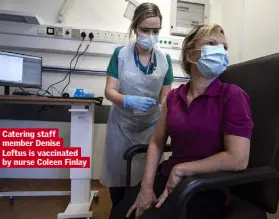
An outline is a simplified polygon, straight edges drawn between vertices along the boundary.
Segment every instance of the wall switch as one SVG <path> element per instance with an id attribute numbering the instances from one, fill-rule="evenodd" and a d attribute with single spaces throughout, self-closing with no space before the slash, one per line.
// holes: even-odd
<path id="1" fill-rule="evenodd" d="M 46 27 L 43 27 L 39 26 L 38 29 L 38 34 L 42 34 L 46 35 Z"/>
<path id="2" fill-rule="evenodd" d="M 182 49 L 183 44 L 183 40 L 173 39 L 172 44 L 172 49 Z"/>
<path id="3" fill-rule="evenodd" d="M 54 35 L 54 28 L 52 27 L 47 27 L 47 34 L 50 35 Z"/>

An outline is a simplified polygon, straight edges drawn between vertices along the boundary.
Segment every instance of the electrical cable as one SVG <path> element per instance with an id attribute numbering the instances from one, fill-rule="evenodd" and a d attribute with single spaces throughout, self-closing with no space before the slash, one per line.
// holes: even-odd
<path id="1" fill-rule="evenodd" d="M 79 58 L 86 52 L 90 45 L 90 44 L 94 37 L 94 35 L 92 32 L 88 34 L 90 41 L 86 48 L 78 57 L 76 61 L 76 63 L 73 70 L 69 70 L 71 71 L 65 76 L 69 75 L 68 83 L 65 86 L 62 91 L 62 97 L 63 95 L 65 90 L 68 86 L 70 83 L 71 79 L 71 75 L 72 73 L 76 68 Z M 84 31 L 82 34 L 82 37 L 86 38 L 84 37 L 86 37 L 86 33 Z"/>
<path id="2" fill-rule="evenodd" d="M 42 95 L 43 97 L 46 93 L 50 93 L 48 91 L 51 87 L 52 93 L 51 95 L 53 96 L 53 88 L 57 91 L 59 95 L 63 96 L 64 91 L 69 84 L 70 82 L 71 74 L 75 69 L 77 65 L 79 59 L 87 50 L 90 45 L 91 42 L 94 37 L 94 34 L 91 32 L 89 35 L 90 42 L 87 46 L 83 53 L 79 55 L 78 54 L 83 42 L 79 45 L 78 49 L 73 59 L 71 60 L 70 65 L 70 69 L 69 71 L 63 79 L 55 83 L 50 85 L 46 90 L 46 92 Z M 69 76 L 68 82 L 66 86 L 63 89 L 62 93 L 61 93 L 53 86 L 60 83 L 64 81 L 65 81 L 68 76 Z M 83 41 L 84 41 L 86 37 L 86 33 L 84 32 L 82 32 L 81 35 Z M 76 57 L 77 57 L 77 59 L 74 67 L 72 70 L 72 63 Z M 39 91 L 38 89 L 38 95 L 39 93 L 40 89 Z"/>
<path id="3" fill-rule="evenodd" d="M 68 82 L 63 89 L 61 93 L 62 93 L 63 96 L 65 90 L 68 86 L 70 84 L 72 72 L 75 70 L 78 63 L 79 59 L 88 49 L 90 45 L 90 43 L 89 43 L 84 51 L 79 55 L 78 55 L 74 68 L 65 76 L 69 75 Z"/>
<path id="4" fill-rule="evenodd" d="M 41 91 L 43 91 L 42 89 L 38 90 L 37 95 L 38 93 L 38 96 L 43 96 L 47 93 L 49 93 L 48 90 L 55 85 L 60 83 L 67 79 L 68 73 L 63 79 L 57 82 L 50 85 L 49 86 L 42 95 L 39 95 L 40 90 Z M 70 64 L 70 70 L 71 72 L 72 64 L 72 63 L 74 60 L 78 55 L 80 49 L 82 45 L 82 42 L 79 46 L 75 55 L 71 61 Z M 52 94 L 51 96 L 53 96 Z"/>
<path id="5" fill-rule="evenodd" d="M 19 95 L 28 95 L 41 96 L 39 95 L 38 95 L 38 91 L 33 91 L 26 90 L 21 87 L 17 87 L 22 91 L 21 94 L 16 94 Z M 51 93 L 45 90 L 41 89 L 39 91 L 44 91 L 50 95 L 51 95 Z M 18 93 L 21 92 L 16 89 L 14 93 L 16 92 Z"/>
<path id="6" fill-rule="evenodd" d="M 62 96 L 61 92 L 59 91 L 58 90 L 55 86 L 51 87 L 55 90 L 56 90 L 57 93 L 61 96 Z"/>

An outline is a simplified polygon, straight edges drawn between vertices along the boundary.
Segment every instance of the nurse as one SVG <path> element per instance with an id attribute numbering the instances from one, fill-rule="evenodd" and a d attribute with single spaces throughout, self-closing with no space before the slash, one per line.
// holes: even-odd
<path id="1" fill-rule="evenodd" d="M 171 85 L 173 81 L 173 74 L 170 56 L 161 51 L 156 45 L 159 40 L 159 33 L 161 29 L 162 21 L 162 16 L 157 5 L 150 3 L 143 3 L 136 8 L 130 28 L 130 36 L 134 32 L 136 36 L 136 42 L 132 42 L 122 47 L 116 48 L 111 58 L 107 71 L 107 78 L 105 90 L 105 97 L 112 102 L 112 106 L 107 124 L 107 129 L 104 156 L 101 175 L 101 183 L 110 189 L 110 192 L 113 208 L 124 198 L 126 182 L 126 163 L 123 159 L 123 155 L 126 150 L 131 147 L 138 144 L 149 144 L 156 123 L 159 118 L 162 104 L 166 96 L 171 89 Z M 134 185 L 140 182 L 144 168 L 145 159 L 142 155 L 134 158 L 132 167 L 133 169 L 131 185 Z"/>

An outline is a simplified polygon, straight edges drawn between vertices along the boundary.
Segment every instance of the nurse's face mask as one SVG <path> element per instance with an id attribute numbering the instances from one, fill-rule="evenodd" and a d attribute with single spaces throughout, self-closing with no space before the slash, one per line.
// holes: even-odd
<path id="1" fill-rule="evenodd" d="M 159 33 L 161 28 L 152 28 L 142 27 L 138 27 L 137 30 L 138 35 L 137 42 L 140 47 L 145 50 L 151 50 L 155 45 L 155 44 L 159 42 Z"/>

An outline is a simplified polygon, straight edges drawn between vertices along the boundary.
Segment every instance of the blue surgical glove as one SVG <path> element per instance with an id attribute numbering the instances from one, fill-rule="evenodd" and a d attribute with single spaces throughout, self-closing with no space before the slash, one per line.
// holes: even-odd
<path id="1" fill-rule="evenodd" d="M 136 96 L 125 95 L 124 98 L 124 105 L 125 107 L 129 107 L 135 110 L 146 112 L 147 111 L 153 106 L 156 105 L 156 100 L 151 98 L 146 97 Z"/>

